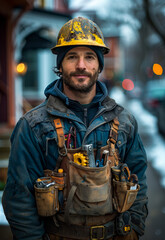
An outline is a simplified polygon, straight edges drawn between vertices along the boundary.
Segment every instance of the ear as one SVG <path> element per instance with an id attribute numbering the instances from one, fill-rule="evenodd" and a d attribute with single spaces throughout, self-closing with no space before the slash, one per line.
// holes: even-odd
<path id="1" fill-rule="evenodd" d="M 62 67 L 60 67 L 59 70 L 62 74 Z"/>

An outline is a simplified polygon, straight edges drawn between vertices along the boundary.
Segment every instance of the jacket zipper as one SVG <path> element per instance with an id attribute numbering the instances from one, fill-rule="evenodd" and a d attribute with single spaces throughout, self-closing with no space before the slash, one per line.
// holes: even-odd
<path id="1" fill-rule="evenodd" d="M 83 145 L 84 143 L 86 138 L 93 130 L 102 125 L 106 123 L 106 122 L 107 121 L 103 122 L 98 125 L 97 125 L 89 131 L 87 129 L 87 131 L 82 142 Z M 95 120 L 100 114 L 107 111 L 107 109 L 105 108 L 103 109 L 101 109 L 91 122 Z M 113 109 L 116 105 L 112 108 Z M 112 117 L 111 121 L 113 119 Z"/>
<path id="2" fill-rule="evenodd" d="M 87 108 L 84 108 L 84 123 L 86 126 L 87 128 Z"/>

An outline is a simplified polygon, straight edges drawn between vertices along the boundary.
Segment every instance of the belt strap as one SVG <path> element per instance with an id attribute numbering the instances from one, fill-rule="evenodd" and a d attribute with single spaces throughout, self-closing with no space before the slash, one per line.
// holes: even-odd
<path id="1" fill-rule="evenodd" d="M 118 117 L 114 118 L 112 124 L 111 123 L 111 128 L 108 141 L 106 142 L 109 144 L 110 148 L 110 155 L 112 155 L 113 156 L 115 161 L 115 165 L 118 165 L 120 160 L 119 156 L 118 151 L 115 147 L 117 141 L 118 135 L 119 126 L 119 122 L 117 118 Z"/>
<path id="2" fill-rule="evenodd" d="M 48 233 L 56 235 L 61 237 L 73 239 L 90 240 L 99 240 L 103 239 L 106 240 L 112 238 L 115 234 L 115 222 L 113 221 L 111 221 L 103 225 L 95 226 L 85 226 L 71 225 L 67 225 L 63 223 L 59 223 L 59 227 L 56 227 L 54 224 L 51 229 L 50 224 Z"/>
<path id="3" fill-rule="evenodd" d="M 65 144 L 65 138 L 63 130 L 62 124 L 60 119 L 54 119 L 54 123 L 56 128 L 58 140 L 58 144 L 59 148 L 63 148 Z"/>
<path id="4" fill-rule="evenodd" d="M 54 124 L 56 129 L 58 140 L 58 146 L 59 156 L 56 162 L 56 165 L 55 172 L 57 172 L 60 166 L 61 162 L 63 158 L 63 156 L 66 156 L 67 154 L 67 150 L 65 144 L 65 138 L 62 124 L 60 119 L 54 119 Z"/>

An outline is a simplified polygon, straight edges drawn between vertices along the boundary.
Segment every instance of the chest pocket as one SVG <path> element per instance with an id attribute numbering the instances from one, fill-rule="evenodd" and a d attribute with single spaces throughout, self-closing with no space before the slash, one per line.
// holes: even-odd
<path id="1" fill-rule="evenodd" d="M 110 161 L 107 161 L 106 165 L 102 167 L 86 167 L 79 165 L 72 161 L 72 155 L 68 152 L 69 161 L 67 161 L 68 167 L 67 166 L 68 172 L 68 194 L 67 201 L 65 209 L 65 221 L 69 223 L 69 215 L 72 214 L 81 215 L 96 216 L 108 214 L 113 212 L 112 196 L 111 181 L 111 166 Z"/>

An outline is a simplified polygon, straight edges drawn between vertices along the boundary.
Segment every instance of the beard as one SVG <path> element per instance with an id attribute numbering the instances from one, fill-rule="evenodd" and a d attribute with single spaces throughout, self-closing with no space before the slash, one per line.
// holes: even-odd
<path id="1" fill-rule="evenodd" d="M 62 69 L 62 74 L 63 82 L 70 90 L 82 93 L 89 93 L 92 89 L 96 82 L 98 78 L 99 71 L 96 71 L 93 75 L 83 70 L 78 70 L 69 74 L 67 73 Z M 84 78 L 78 78 L 77 82 L 76 84 L 74 80 L 72 80 L 72 76 L 81 75 L 81 74 L 89 77 L 89 79 L 88 83 L 83 84 Z"/>

